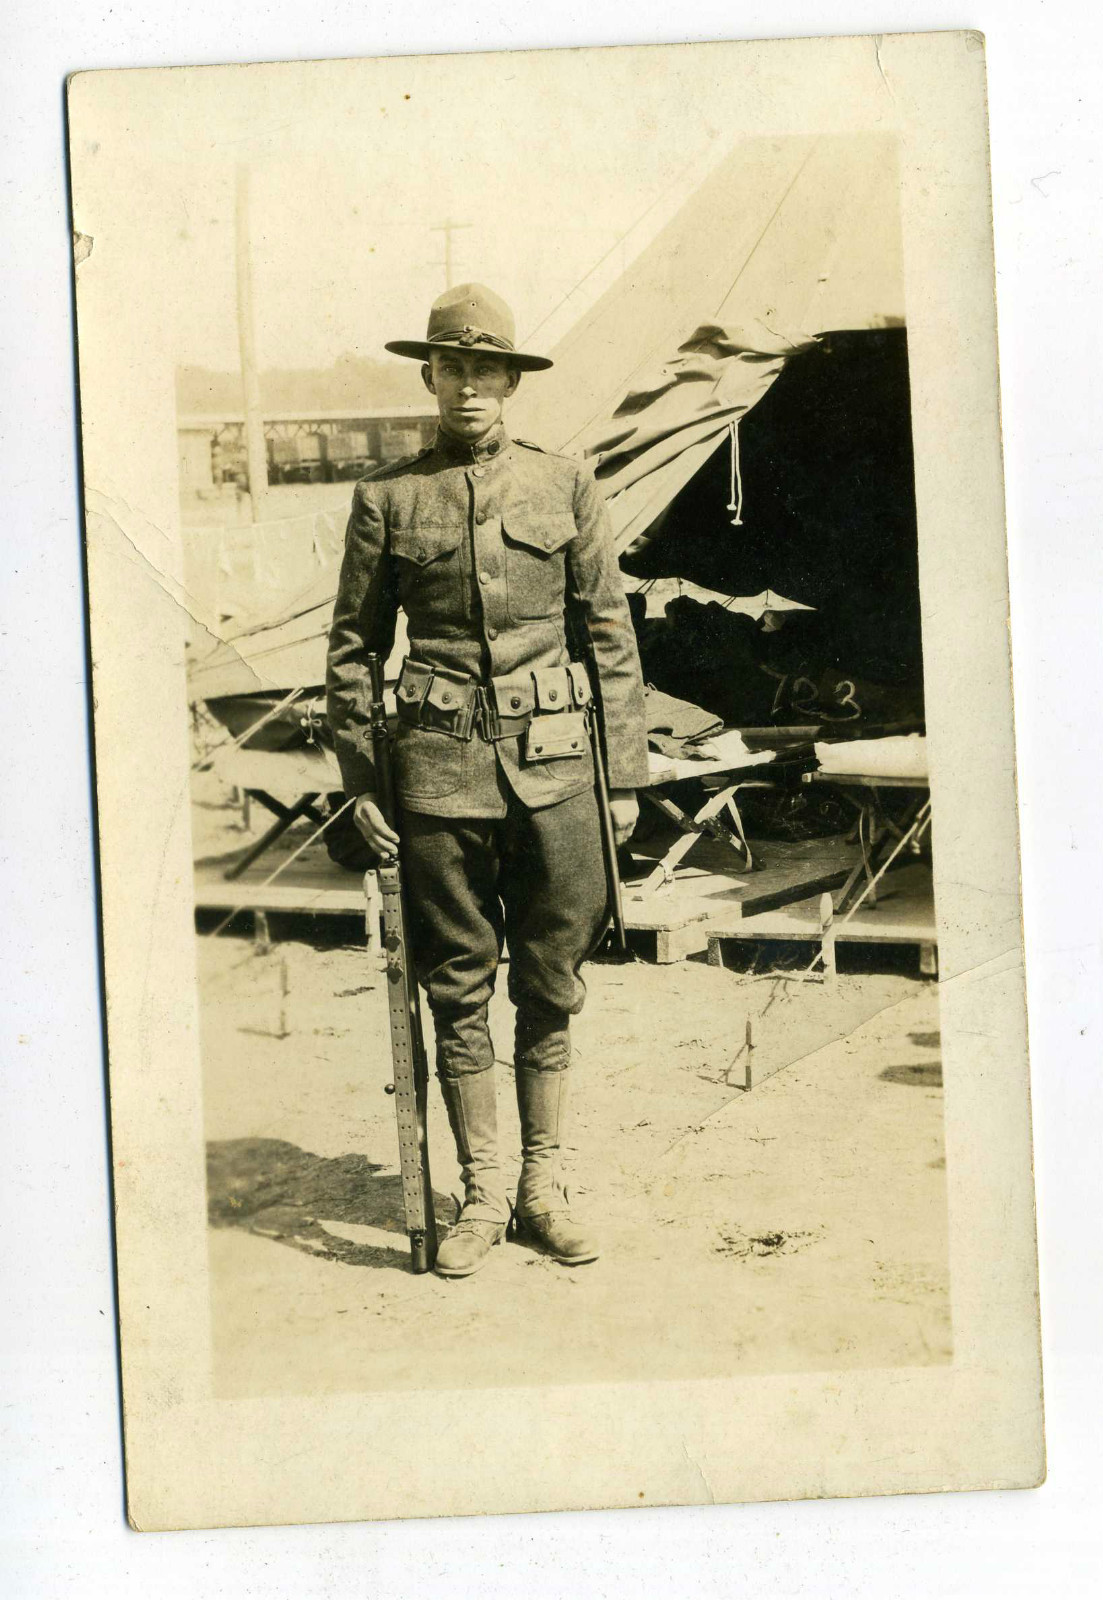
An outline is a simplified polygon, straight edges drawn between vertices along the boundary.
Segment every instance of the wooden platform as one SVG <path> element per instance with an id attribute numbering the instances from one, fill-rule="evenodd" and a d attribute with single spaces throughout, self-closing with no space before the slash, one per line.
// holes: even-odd
<path id="1" fill-rule="evenodd" d="M 362 875 L 339 868 L 330 861 L 323 848 L 320 852 L 308 850 L 271 884 L 265 887 L 265 880 L 279 863 L 268 856 L 252 866 L 238 880 L 226 881 L 222 872 L 235 860 L 233 855 L 197 863 L 195 870 L 195 901 L 197 910 L 230 911 L 235 909 L 330 914 L 365 915 L 365 899 Z"/>
<path id="2" fill-rule="evenodd" d="M 840 886 L 854 858 L 854 847 L 839 839 L 761 844 L 762 870 L 743 874 L 715 870 L 720 861 L 728 869 L 732 855 L 712 841 L 702 841 L 674 884 L 642 900 L 634 900 L 631 882 L 625 888 L 626 924 L 648 954 L 653 941 L 655 961 L 666 964 L 709 949 L 712 960 L 721 961 L 724 939 L 815 942 L 819 934 L 819 896 L 826 890 Z M 205 858 L 195 866 L 196 910 L 225 914 L 269 912 L 366 917 L 362 876 L 333 865 L 322 845 L 314 845 L 292 862 L 271 885 L 265 881 L 279 865 L 280 855 L 273 850 L 234 881 L 227 881 L 223 874 L 241 852 Z M 888 874 L 877 906 L 863 905 L 849 922 L 836 924 L 837 940 L 919 945 L 927 970 L 933 971 L 936 932 L 930 870 L 917 863 Z"/>
<path id="3" fill-rule="evenodd" d="M 278 863 L 268 858 L 250 867 L 240 878 L 228 882 L 222 874 L 235 858 L 231 855 L 195 865 L 195 902 L 197 911 L 248 914 L 278 912 L 366 917 L 366 906 L 362 875 L 336 867 L 325 854 L 310 850 L 290 865 L 272 885 L 264 882 Z M 630 931 L 653 936 L 655 960 L 663 965 L 707 949 L 706 911 L 695 901 L 684 903 L 680 897 L 670 896 L 638 909 L 626 906 L 626 924 Z"/>
<path id="4" fill-rule="evenodd" d="M 889 873 L 880 883 L 877 904 L 863 903 L 848 921 L 837 920 L 832 927 L 837 942 L 848 942 L 913 945 L 920 947 L 920 969 L 930 976 L 936 972 L 937 931 L 931 871 L 926 865 L 914 864 Z M 723 940 L 741 940 L 818 942 L 820 934 L 819 897 L 812 898 L 761 914 L 730 919 L 712 918 L 707 929 L 710 962 L 721 965 Z"/>
<path id="5" fill-rule="evenodd" d="M 685 863 L 678 868 L 675 883 L 638 900 L 636 885 L 629 880 L 624 887 L 626 913 L 630 916 L 659 915 L 663 904 L 697 908 L 705 917 L 741 920 L 842 885 L 858 857 L 856 845 L 839 837 L 792 842 L 752 841 L 756 863 L 755 871 L 743 870 L 733 849 L 710 839 L 699 840 Z"/>

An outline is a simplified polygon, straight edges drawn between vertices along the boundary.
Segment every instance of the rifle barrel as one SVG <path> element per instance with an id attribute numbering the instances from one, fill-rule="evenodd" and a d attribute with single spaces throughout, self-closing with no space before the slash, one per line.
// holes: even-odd
<path id="1" fill-rule="evenodd" d="M 595 700 L 592 704 L 593 713 L 590 718 L 590 735 L 595 775 L 595 793 L 597 800 L 602 840 L 602 849 L 606 873 L 609 913 L 617 945 L 622 954 L 629 953 L 624 918 L 622 893 L 618 866 L 615 833 L 602 740 L 602 733 Z"/>
<path id="2" fill-rule="evenodd" d="M 430 1271 L 436 1259 L 437 1236 L 426 1129 L 428 1066 L 416 977 L 409 937 L 409 921 L 401 863 L 397 856 L 380 859 L 376 872 L 381 895 L 384 942 L 387 955 L 388 1006 L 402 1192 L 414 1273 Z M 390 826 L 396 826 L 395 791 L 384 695 L 384 662 L 376 653 L 367 655 L 371 686 L 370 722 L 378 804 Z"/>

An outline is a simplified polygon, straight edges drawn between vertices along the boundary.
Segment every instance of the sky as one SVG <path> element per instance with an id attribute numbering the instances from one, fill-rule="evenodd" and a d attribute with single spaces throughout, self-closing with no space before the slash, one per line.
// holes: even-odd
<path id="1" fill-rule="evenodd" d="M 553 237 L 531 205 L 515 200 L 507 176 L 460 168 L 397 207 L 354 173 L 309 161 L 252 165 L 249 183 L 249 210 L 257 357 L 260 368 L 327 366 L 344 352 L 381 357 L 385 339 L 423 337 L 429 306 L 445 286 L 442 234 L 433 228 L 448 219 L 470 224 L 453 232 L 453 282 L 488 282 L 513 308 L 520 338 L 541 326 L 542 349 L 555 325 L 546 322 L 559 303 L 593 273 L 596 287 L 622 271 L 637 242 L 668 216 L 671 185 L 682 173 L 704 172 L 711 150 L 692 162 L 664 157 L 630 186 L 620 182 L 586 185 L 600 200 L 556 220 Z M 179 266 L 194 288 L 183 300 L 176 330 L 176 360 L 221 369 L 238 365 L 234 251 L 235 183 L 233 170 L 210 174 L 178 234 Z"/>
<path id="2" fill-rule="evenodd" d="M 433 229 L 449 218 L 469 225 L 454 235 L 455 281 L 483 281 L 502 294 L 516 312 L 519 340 L 544 351 L 625 267 L 697 184 L 744 136 L 804 133 L 791 108 L 780 122 L 768 88 L 752 75 L 733 85 L 723 52 L 696 45 L 683 51 L 639 49 L 380 59 L 375 61 L 118 73 L 126 150 L 118 159 L 134 192 L 134 227 L 157 255 L 151 290 L 161 298 L 172 361 L 229 370 L 238 365 L 234 254 L 235 175 L 247 168 L 258 366 L 325 367 L 342 355 L 380 356 L 386 339 L 423 336 L 429 304 L 444 287 L 443 236 Z M 814 86 L 807 97 L 807 127 L 824 127 L 825 109 Z M 826 116 L 846 125 L 847 107 L 826 103 Z"/>

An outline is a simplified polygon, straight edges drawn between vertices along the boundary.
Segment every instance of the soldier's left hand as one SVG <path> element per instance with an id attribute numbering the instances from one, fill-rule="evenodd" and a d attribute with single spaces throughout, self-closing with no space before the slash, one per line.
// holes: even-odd
<path id="1" fill-rule="evenodd" d="M 639 814 L 639 807 L 635 791 L 631 789 L 610 791 L 610 808 L 613 820 L 615 843 L 618 848 L 626 843 L 633 833 Z"/>

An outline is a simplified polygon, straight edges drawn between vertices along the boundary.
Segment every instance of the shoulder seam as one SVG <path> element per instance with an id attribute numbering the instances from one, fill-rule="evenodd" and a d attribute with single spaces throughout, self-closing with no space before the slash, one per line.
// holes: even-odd
<path id="1" fill-rule="evenodd" d="M 532 441 L 518 438 L 511 441 L 523 447 L 544 455 L 550 459 L 565 462 L 575 466 L 580 464 L 577 458 L 562 452 L 553 451 Z"/>
<path id="2" fill-rule="evenodd" d="M 374 469 L 359 481 L 363 483 L 375 481 L 396 472 L 400 471 L 431 453 L 432 446 L 427 446 L 412 454 L 398 459 L 390 463 L 382 464 Z"/>

